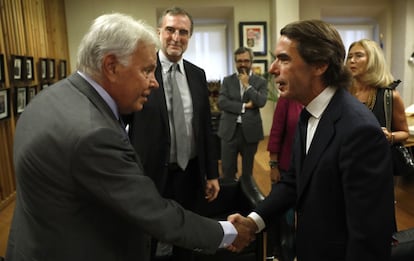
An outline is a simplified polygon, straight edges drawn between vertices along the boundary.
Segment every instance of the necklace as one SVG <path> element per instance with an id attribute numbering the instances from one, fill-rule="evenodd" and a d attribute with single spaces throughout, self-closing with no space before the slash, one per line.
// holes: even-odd
<path id="1" fill-rule="evenodd" d="M 372 111 L 376 102 L 377 90 L 376 88 L 372 88 L 369 93 L 366 104 L 367 107 Z"/>
<path id="2" fill-rule="evenodd" d="M 376 101 L 377 92 L 377 88 L 370 88 L 366 95 L 366 99 L 362 98 L 361 94 L 357 92 L 356 88 L 355 87 L 351 87 L 351 94 L 358 98 L 358 99 L 362 101 L 365 100 L 367 101 L 363 102 L 368 108 L 372 111 L 375 105 Z"/>

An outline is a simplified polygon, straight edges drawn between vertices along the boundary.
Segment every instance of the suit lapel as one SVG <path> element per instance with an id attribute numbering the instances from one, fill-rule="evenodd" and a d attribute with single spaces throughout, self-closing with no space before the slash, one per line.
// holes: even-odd
<path id="1" fill-rule="evenodd" d="M 236 98 L 237 96 L 239 100 L 242 101 L 243 97 L 241 95 L 240 86 L 240 82 L 237 73 L 234 73 L 232 78 L 231 78 L 233 82 L 231 86 L 234 86 L 238 88 L 232 88 L 229 90 L 233 93 L 231 95 Z"/>
<path id="2" fill-rule="evenodd" d="M 68 79 L 73 85 L 76 88 L 82 93 L 89 98 L 90 101 L 101 111 L 105 113 L 108 117 L 112 119 L 118 124 L 118 121 L 110 108 L 107 104 L 91 85 L 77 73 L 71 75 Z"/>
<path id="3" fill-rule="evenodd" d="M 123 136 L 123 140 L 126 144 L 130 144 L 129 138 L 124 125 L 121 118 L 118 120 L 111 109 L 105 101 L 93 87 L 83 78 L 78 74 L 76 73 L 67 78 L 71 82 L 73 86 L 86 96 L 97 109 L 105 115 L 103 116 L 113 128 L 119 130 Z"/>
<path id="4" fill-rule="evenodd" d="M 341 90 L 338 90 L 334 96 L 326 109 L 322 115 L 318 126 L 315 133 L 311 144 L 309 148 L 308 153 L 304 159 L 302 165 L 302 170 L 297 170 L 301 173 L 297 176 L 298 188 L 297 192 L 299 201 L 307 187 L 323 154 L 330 143 L 335 134 L 335 122 L 340 118 L 341 112 L 341 106 L 338 106 L 337 99 L 340 94 Z M 300 163 L 298 162 L 297 166 L 300 166 Z M 335 106 L 331 105 L 335 103 Z"/>
<path id="5" fill-rule="evenodd" d="M 169 125 L 168 112 L 166 103 L 165 98 L 165 91 L 163 81 L 162 71 L 162 67 L 159 58 L 157 60 L 157 67 L 155 71 L 155 75 L 156 79 L 160 79 L 159 82 L 159 88 L 155 90 L 152 90 L 150 95 L 148 98 L 149 102 L 160 104 L 162 106 L 155 106 L 160 108 L 160 113 L 163 123 L 164 121 L 168 127 Z M 169 136 L 169 131 L 168 134 Z"/>
<path id="6" fill-rule="evenodd" d="M 200 119 L 199 115 L 204 115 L 204 108 L 200 107 L 200 105 L 196 103 L 201 102 L 206 99 L 204 91 L 207 92 L 209 91 L 207 89 L 203 90 L 203 88 L 207 88 L 207 83 L 205 83 L 205 86 L 200 86 L 203 81 L 202 75 L 199 70 L 195 70 L 193 66 L 187 61 L 183 59 L 183 63 L 187 81 L 192 100 L 193 116 L 192 124 L 193 126 L 193 130 L 195 137 L 199 136 L 200 129 L 199 128 L 203 125 L 199 122 L 205 119 Z M 199 110 L 203 110 L 202 112 Z"/>

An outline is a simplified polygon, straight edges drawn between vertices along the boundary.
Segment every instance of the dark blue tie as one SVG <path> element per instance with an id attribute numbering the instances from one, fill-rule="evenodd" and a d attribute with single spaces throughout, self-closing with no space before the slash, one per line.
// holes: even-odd
<path id="1" fill-rule="evenodd" d="M 306 154 L 306 143 L 307 129 L 308 121 L 311 115 L 306 109 L 307 108 L 303 108 L 300 115 L 298 126 L 300 134 L 301 143 L 302 149 L 301 147 L 301 152 L 302 160 L 305 158 Z"/>

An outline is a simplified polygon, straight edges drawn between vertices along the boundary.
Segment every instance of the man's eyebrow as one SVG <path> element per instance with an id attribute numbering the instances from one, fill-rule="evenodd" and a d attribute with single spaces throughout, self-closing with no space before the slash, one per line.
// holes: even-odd
<path id="1" fill-rule="evenodd" d="M 279 59 L 284 58 L 285 59 L 289 57 L 289 55 L 285 53 L 279 53 L 281 54 L 277 54 L 275 57 Z"/>

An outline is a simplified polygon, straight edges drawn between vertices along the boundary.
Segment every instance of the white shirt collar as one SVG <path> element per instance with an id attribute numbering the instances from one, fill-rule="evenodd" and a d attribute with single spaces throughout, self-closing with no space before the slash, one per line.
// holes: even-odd
<path id="1" fill-rule="evenodd" d="M 319 119 L 328 105 L 330 101 L 334 95 L 338 88 L 329 86 L 326 88 L 315 98 L 306 106 L 306 108 L 313 117 Z"/>
<path id="2" fill-rule="evenodd" d="M 161 49 L 158 53 L 160 62 L 161 64 L 163 73 L 166 74 L 170 68 L 173 63 L 174 62 L 169 61 L 165 54 L 164 54 L 162 50 Z M 185 74 L 184 71 L 183 60 L 182 58 L 176 63 L 178 64 L 180 69 L 179 71 L 183 74 Z"/>
<path id="3" fill-rule="evenodd" d="M 91 85 L 98 93 L 104 100 L 108 105 L 114 114 L 117 120 L 118 118 L 119 120 L 119 115 L 118 108 L 115 102 L 112 97 L 108 94 L 106 90 L 90 77 L 86 74 L 80 71 L 77 71 L 77 73 Z"/>

